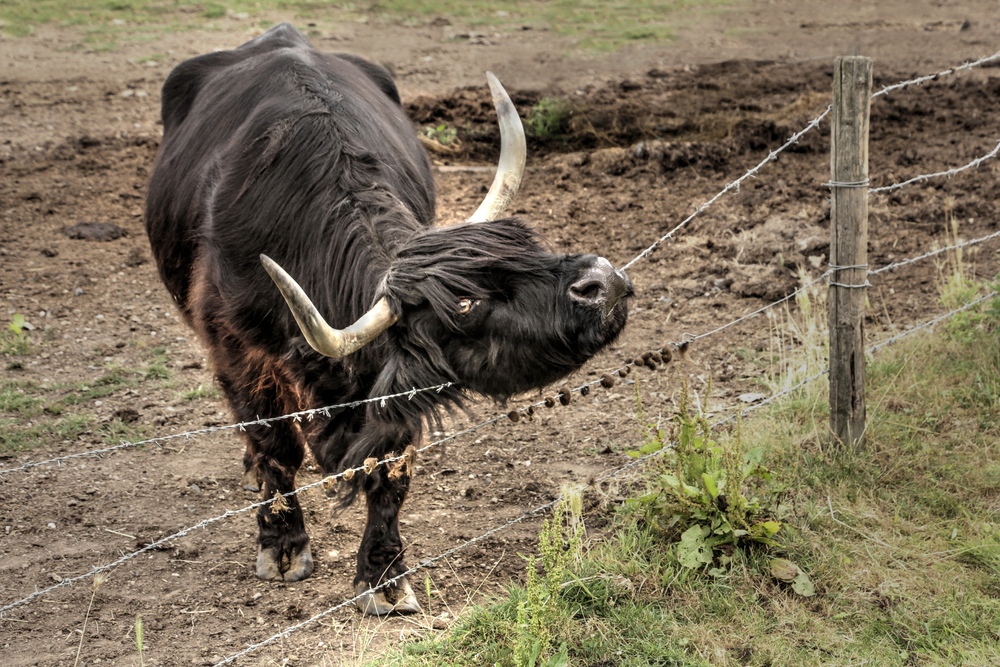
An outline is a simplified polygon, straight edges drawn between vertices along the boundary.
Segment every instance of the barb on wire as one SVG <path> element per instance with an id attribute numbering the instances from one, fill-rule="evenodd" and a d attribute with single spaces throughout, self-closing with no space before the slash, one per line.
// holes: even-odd
<path id="1" fill-rule="evenodd" d="M 954 175 L 969 169 L 977 167 L 987 160 L 994 158 L 1000 153 L 1000 141 L 989 153 L 975 159 L 963 166 L 944 171 L 920 175 L 901 182 L 886 186 L 875 188 L 869 188 L 869 194 L 876 194 L 890 192 L 915 183 L 924 181 L 939 177 L 945 177 Z"/>
<path id="2" fill-rule="evenodd" d="M 877 275 L 892 270 L 944 253 L 958 250 L 989 241 L 1000 236 L 1000 230 L 981 237 L 930 251 L 921 255 L 891 263 L 887 265 L 874 270 L 869 271 L 869 275 Z"/>
<path id="3" fill-rule="evenodd" d="M 242 657 L 250 654 L 263 647 L 278 641 L 311 624 L 357 602 L 361 597 L 396 584 L 409 575 L 430 567 L 435 564 L 516 524 L 539 515 L 558 504 L 562 498 L 561 495 L 554 500 L 521 514 L 516 517 L 438 555 L 426 560 L 391 579 L 385 581 L 377 586 L 363 592 L 280 632 L 260 642 L 251 645 L 215 663 L 214 667 L 230 664 Z"/>
<path id="4" fill-rule="evenodd" d="M 930 81 L 965 70 L 971 69 L 1000 59 L 1000 52 L 992 54 L 975 61 L 941 71 L 935 74 L 927 75 L 885 86 L 871 96 L 876 98 L 897 90 L 911 86 L 921 84 Z"/>
<path id="5" fill-rule="evenodd" d="M 829 114 L 832 108 L 828 106 L 821 114 L 808 123 L 806 127 L 793 135 L 780 147 L 772 151 L 760 162 L 734 181 L 727 184 L 723 189 L 710 199 L 702 204 L 686 218 L 623 266 L 621 270 L 626 270 L 640 260 L 646 257 L 655 249 L 687 225 L 696 217 L 727 193 L 733 190 L 738 191 L 742 182 L 753 176 L 768 163 L 776 159 L 779 154 L 798 142 L 800 138 L 813 129 Z"/>
<path id="6" fill-rule="evenodd" d="M 227 425 L 210 427 L 164 436 L 150 438 L 133 442 L 123 441 L 117 445 L 95 450 L 90 450 L 44 460 L 29 462 L 13 468 L 0 468 L 0 476 L 26 470 L 45 465 L 59 464 L 63 462 L 80 458 L 95 458 L 111 452 L 152 444 L 161 444 L 168 441 L 236 429 L 244 432 L 248 426 L 261 425 L 269 427 L 271 423 L 289 419 L 299 422 L 304 418 L 311 421 L 318 413 L 328 418 L 331 410 L 356 408 L 368 403 L 383 402 L 389 399 L 404 398 L 411 401 L 416 394 L 431 391 L 439 392 L 445 388 L 452 386 L 450 381 L 441 384 L 399 393 L 295 412 L 290 414 Z"/>

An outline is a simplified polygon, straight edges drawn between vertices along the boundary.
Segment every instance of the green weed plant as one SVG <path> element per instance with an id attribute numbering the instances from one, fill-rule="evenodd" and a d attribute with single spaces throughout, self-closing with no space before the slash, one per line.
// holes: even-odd
<path id="1" fill-rule="evenodd" d="M 673 421 L 674 447 L 667 455 L 645 494 L 629 501 L 630 505 L 642 511 L 646 523 L 672 543 L 676 559 L 681 566 L 690 570 L 708 569 L 709 574 L 722 575 L 732 560 L 732 551 L 756 544 L 777 547 L 775 538 L 781 527 L 780 521 L 775 520 L 772 505 L 778 494 L 773 473 L 762 465 L 764 453 L 760 447 L 744 451 L 739 433 L 721 441 L 715 438 L 706 418 L 692 415 L 686 397 Z M 636 457 L 663 450 L 669 441 L 664 431 L 658 429 L 644 447 L 628 453 Z M 759 492 L 748 496 L 746 489 L 752 485 Z"/>
<path id="2" fill-rule="evenodd" d="M 567 130 L 570 116 L 570 109 L 568 104 L 559 98 L 545 97 L 533 106 L 528 115 L 525 122 L 527 134 L 538 139 L 549 139 L 556 138 L 565 134 Z"/>
<path id="3" fill-rule="evenodd" d="M 579 565 L 584 535 L 582 515 L 582 502 L 579 489 L 564 489 L 563 498 L 556 506 L 551 520 L 543 522 L 539 535 L 539 547 L 542 575 L 538 575 L 535 558 L 529 556 L 524 595 L 518 603 L 516 621 L 517 634 L 514 646 L 514 664 L 518 667 L 563 667 L 568 664 L 567 646 L 564 641 L 554 653 L 552 647 L 556 636 L 560 635 L 566 617 L 559 598 L 566 584 L 577 580 L 573 569 Z"/>
<path id="4" fill-rule="evenodd" d="M 31 353 L 31 344 L 27 332 L 26 321 L 22 314 L 14 313 L 5 330 L 0 333 L 0 353 L 7 355 L 26 355 Z"/>

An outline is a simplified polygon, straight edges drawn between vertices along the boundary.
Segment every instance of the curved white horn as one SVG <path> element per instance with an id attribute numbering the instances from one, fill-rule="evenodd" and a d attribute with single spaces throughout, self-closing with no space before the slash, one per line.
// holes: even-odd
<path id="1" fill-rule="evenodd" d="M 497 112 L 501 135 L 501 153 L 497 171 L 488 193 L 476 212 L 467 220 L 471 223 L 486 222 L 499 218 L 516 194 L 523 176 L 526 158 L 526 142 L 522 123 L 510 98 L 494 74 L 487 71 L 487 77 L 495 107 Z"/>
<path id="2" fill-rule="evenodd" d="M 260 259 L 265 269 L 277 286 L 287 303 L 306 340 L 317 352 L 332 358 L 341 358 L 361 348 L 395 323 L 397 319 L 391 312 L 387 300 L 383 297 L 364 315 L 353 324 L 342 330 L 335 329 L 328 324 L 302 289 L 281 267 L 267 256 L 262 254 Z"/>

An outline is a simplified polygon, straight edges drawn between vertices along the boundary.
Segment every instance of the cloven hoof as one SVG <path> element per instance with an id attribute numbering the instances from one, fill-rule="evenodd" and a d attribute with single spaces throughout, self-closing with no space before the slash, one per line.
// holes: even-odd
<path id="1" fill-rule="evenodd" d="M 396 588 L 390 586 L 374 592 L 366 582 L 360 582 L 355 587 L 355 593 L 358 597 L 355 603 L 358 609 L 366 615 L 383 616 L 393 613 L 408 614 L 423 611 L 407 579 L 403 578 Z"/>
<path id="2" fill-rule="evenodd" d="M 264 580 L 289 581 L 297 581 L 307 578 L 314 571 L 314 564 L 309 545 L 307 543 L 300 551 L 289 554 L 281 552 L 278 547 L 270 547 L 266 549 L 259 547 L 256 563 L 256 571 L 257 577 Z"/>

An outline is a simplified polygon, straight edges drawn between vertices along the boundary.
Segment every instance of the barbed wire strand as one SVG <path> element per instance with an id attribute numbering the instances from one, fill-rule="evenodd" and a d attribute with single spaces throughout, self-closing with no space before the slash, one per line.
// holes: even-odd
<path id="1" fill-rule="evenodd" d="M 975 61 L 941 71 L 935 74 L 927 75 L 885 86 L 871 96 L 873 99 L 890 93 L 891 92 L 914 85 L 918 85 L 930 81 L 965 70 L 971 69 L 994 61 L 1000 60 L 1000 51 L 991 55 L 983 57 Z"/>
<path id="2" fill-rule="evenodd" d="M 927 329 L 960 313 L 971 309 L 989 299 L 998 296 L 998 292 L 994 291 L 986 295 L 889 338 L 874 344 L 867 349 L 868 353 L 874 353 L 920 331 Z M 713 429 L 739 418 L 743 418 L 750 414 L 791 394 L 803 387 L 829 374 L 829 369 L 827 368 L 803 379 L 791 386 L 712 424 Z M 627 469 L 633 468 L 674 448 L 675 443 L 671 443 L 662 449 L 642 456 L 616 469 L 595 478 L 596 481 L 602 481 Z"/>
<path id="3" fill-rule="evenodd" d="M 773 150 L 759 163 L 733 182 L 729 183 L 718 193 L 700 206 L 686 218 L 622 267 L 622 270 L 626 270 L 643 258 L 686 226 L 696 217 L 731 190 L 738 190 L 741 183 L 757 173 L 763 166 L 777 158 L 778 155 L 792 146 L 803 136 L 817 126 L 832 111 L 832 106 L 828 106 L 826 110 L 807 124 L 803 129 L 796 133 L 784 144 L 777 149 Z M 1000 59 L 1000 51 L 991 55 L 930 75 L 915 78 L 884 87 L 872 95 L 873 99 L 910 86 L 917 85 L 965 70 L 971 69 Z"/>
<path id="4" fill-rule="evenodd" d="M 816 278 L 799 287 L 799 288 L 778 300 L 761 307 L 741 317 L 731 321 L 707 332 L 693 336 L 683 335 L 681 343 L 672 342 L 672 346 L 679 347 L 684 344 L 688 344 L 709 337 L 763 313 L 775 307 L 791 300 L 831 275 L 834 271 L 828 270 Z"/>
<path id="5" fill-rule="evenodd" d="M 868 189 L 869 194 L 887 193 L 915 183 L 921 182 L 940 177 L 949 177 L 970 169 L 980 166 L 984 162 L 997 156 L 1000 151 L 1000 141 L 989 153 L 975 159 L 963 166 L 944 171 L 920 175 L 901 182 L 895 183 L 891 185 Z"/>
<path id="6" fill-rule="evenodd" d="M 334 481 L 352 477 L 356 474 L 369 471 L 376 467 L 393 463 L 409 458 L 407 453 L 386 458 L 375 463 L 350 468 L 333 475 L 328 475 L 317 481 L 298 487 L 294 490 L 253 503 L 236 510 L 228 510 L 222 514 L 206 519 L 153 542 L 135 551 L 123 555 L 114 561 L 104 566 L 96 566 L 84 574 L 62 580 L 44 589 L 35 592 L 15 602 L 0 607 L 0 616 L 37 598 L 59 589 L 99 574 L 108 572 L 142 554 L 162 547 L 167 544 L 213 524 L 257 509 L 272 504 L 278 496 L 286 498 L 311 489 L 328 485 Z M 433 442 L 416 450 L 418 454 L 431 448 L 468 434 L 505 419 L 506 415 L 496 417 Z"/>
<path id="7" fill-rule="evenodd" d="M 79 458 L 97 458 L 108 453 L 150 444 L 159 444 L 178 439 L 188 439 L 192 437 L 223 431 L 239 429 L 244 432 L 248 426 L 265 425 L 284 420 L 300 421 L 304 418 L 310 422 L 318 413 L 328 417 L 335 410 L 356 408 L 362 405 L 405 397 L 409 400 L 418 394 L 430 391 L 438 392 L 453 385 L 452 381 L 433 386 L 392 394 L 323 407 L 304 410 L 279 416 L 220 426 L 209 427 L 136 441 L 122 441 L 119 445 L 67 455 L 39 461 L 28 462 L 14 468 L 0 469 L 0 476 L 47 465 L 58 464 Z"/>

